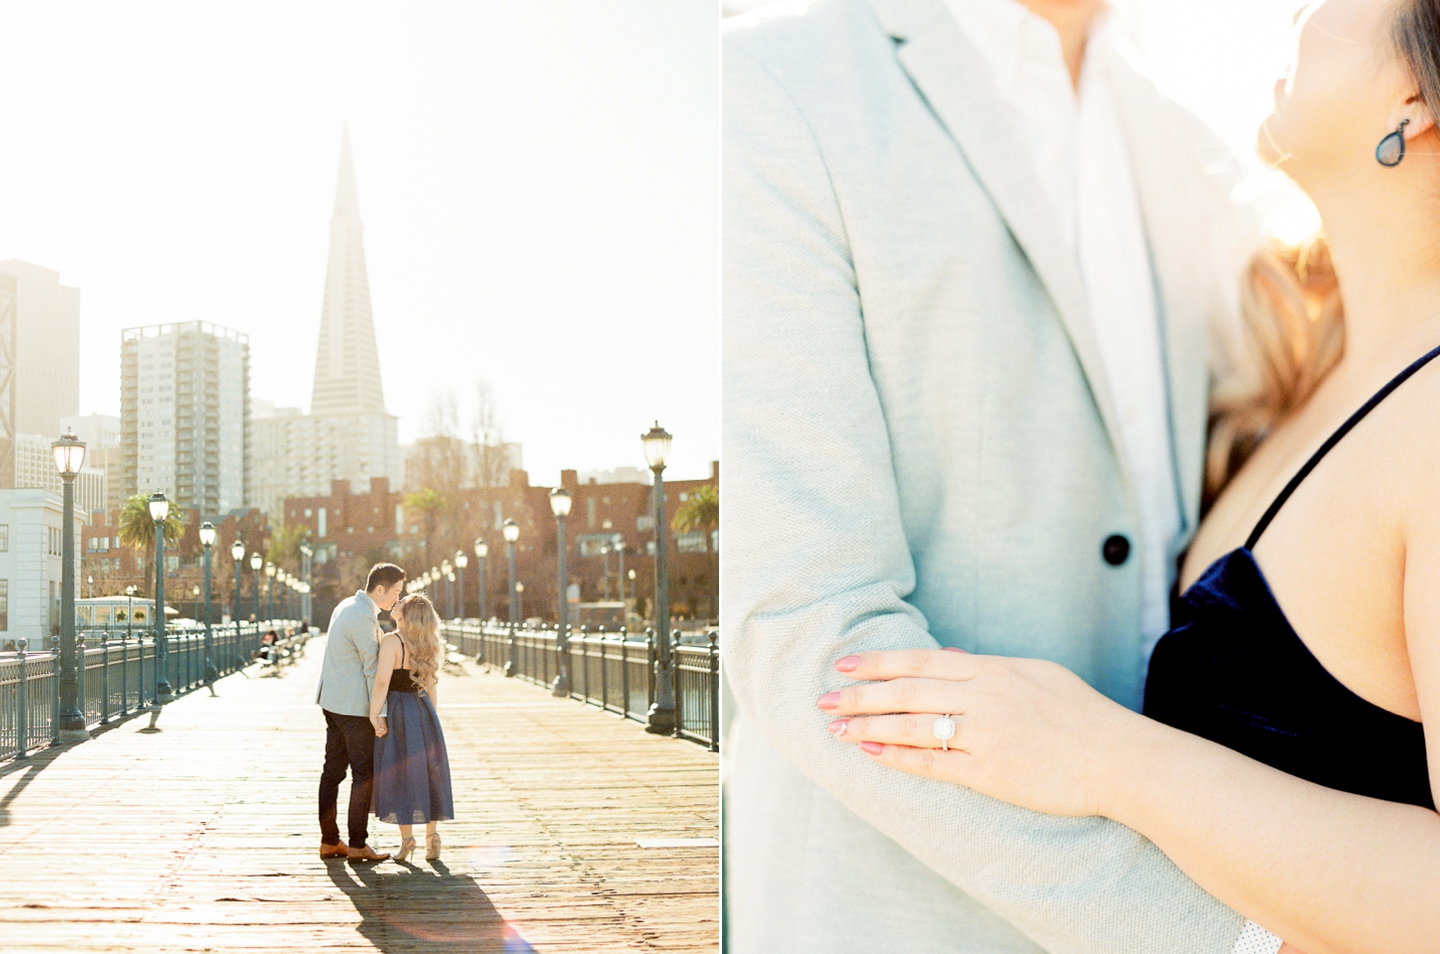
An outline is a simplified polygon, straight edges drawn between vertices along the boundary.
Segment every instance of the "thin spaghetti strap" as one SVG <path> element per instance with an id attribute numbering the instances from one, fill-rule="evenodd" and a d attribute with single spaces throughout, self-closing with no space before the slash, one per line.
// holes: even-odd
<path id="1" fill-rule="evenodd" d="M 1417 360 L 1397 375 L 1339 427 L 1292 478 L 1260 519 L 1245 543 L 1245 549 L 1252 549 L 1288 499 L 1331 449 L 1378 405 L 1410 377 L 1440 354 L 1439 346 Z"/>

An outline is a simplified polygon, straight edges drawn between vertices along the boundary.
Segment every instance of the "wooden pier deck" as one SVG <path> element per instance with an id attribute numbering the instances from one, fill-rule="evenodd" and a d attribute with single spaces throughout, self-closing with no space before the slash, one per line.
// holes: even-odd
<path id="1" fill-rule="evenodd" d="M 450 750 L 457 820 L 442 824 L 442 861 L 362 866 L 319 860 L 316 797 L 325 726 L 313 694 L 324 642 L 313 640 L 304 658 L 274 677 L 232 675 L 217 684 L 219 698 L 193 693 L 166 707 L 152 735 L 143 716 L 98 730 L 89 742 L 44 751 L 0 770 L 0 951 L 344 951 L 586 954 L 616 951 L 718 952 L 719 851 L 712 847 L 637 847 L 637 839 L 718 839 L 718 759 L 694 743 L 646 735 L 639 725 L 467 663 L 467 675 L 441 677 L 441 716 Z M 384 851 L 398 846 L 396 828 L 371 821 L 371 843 Z M 340 790 L 342 834 L 348 782 Z"/>

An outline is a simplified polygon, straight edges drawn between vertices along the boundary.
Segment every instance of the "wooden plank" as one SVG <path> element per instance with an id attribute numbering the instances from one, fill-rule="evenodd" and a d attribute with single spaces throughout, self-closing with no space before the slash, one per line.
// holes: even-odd
<path id="1" fill-rule="evenodd" d="M 451 757 L 457 819 L 439 826 L 445 845 L 440 862 L 359 866 L 317 858 L 316 792 L 324 742 L 324 721 L 312 698 L 324 641 L 313 641 L 303 659 L 274 678 L 229 677 L 218 684 L 219 698 L 190 694 L 165 708 L 157 734 L 142 733 L 148 718 L 134 718 L 96 731 L 94 739 L 0 766 L 0 857 L 8 876 L 0 884 L 0 949 L 7 951 L 446 951 L 489 954 L 633 951 L 708 952 L 718 951 L 719 851 L 711 847 L 639 848 L 636 840 L 718 838 L 718 759 L 694 743 L 650 736 L 636 723 L 468 664 L 465 675 L 443 677 L 441 717 Z M 385 851 L 399 846 L 396 829 L 371 821 L 371 842 Z M 340 790 L 341 833 L 348 785 Z"/>

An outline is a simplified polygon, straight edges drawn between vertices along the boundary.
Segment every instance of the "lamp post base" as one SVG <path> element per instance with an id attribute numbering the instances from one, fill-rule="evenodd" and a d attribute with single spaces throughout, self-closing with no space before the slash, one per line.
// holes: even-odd
<path id="1" fill-rule="evenodd" d="M 675 710 L 662 708 L 658 704 L 652 704 L 648 711 L 645 729 L 646 733 L 661 735 L 672 735 L 675 728 Z"/>
<path id="2" fill-rule="evenodd" d="M 562 672 L 556 676 L 552 682 L 552 696 L 557 697 L 568 697 L 571 693 L 570 681 L 567 673 Z"/>
<path id="3" fill-rule="evenodd" d="M 64 744 L 88 741 L 91 737 L 89 730 L 85 728 L 68 728 L 62 727 L 57 730 L 57 736 L 59 743 Z"/>

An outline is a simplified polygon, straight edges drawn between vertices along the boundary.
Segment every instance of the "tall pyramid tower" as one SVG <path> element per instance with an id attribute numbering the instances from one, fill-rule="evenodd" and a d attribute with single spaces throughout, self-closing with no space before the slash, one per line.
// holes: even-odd
<path id="1" fill-rule="evenodd" d="M 360 214 L 347 124 L 343 132 L 334 208 L 330 226 L 330 243 L 310 412 L 314 415 L 385 414 L 385 408 L 369 293 Z"/>
<path id="2" fill-rule="evenodd" d="M 386 412 L 368 287 L 363 236 L 347 125 L 343 134 L 334 209 L 330 224 L 330 241 L 310 414 L 291 408 L 277 409 L 271 416 L 252 418 L 250 505 L 260 507 L 277 523 L 294 517 L 284 509 L 285 498 L 330 495 L 336 481 L 348 481 L 352 492 L 363 492 L 374 478 L 387 478 L 390 487 L 399 488 L 403 481 L 403 465 L 397 438 L 397 419 Z M 325 534 L 319 534 L 315 543 L 326 545 Z"/>

